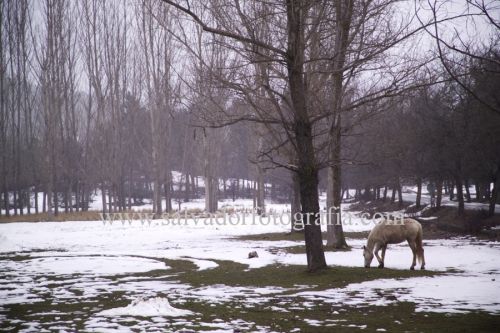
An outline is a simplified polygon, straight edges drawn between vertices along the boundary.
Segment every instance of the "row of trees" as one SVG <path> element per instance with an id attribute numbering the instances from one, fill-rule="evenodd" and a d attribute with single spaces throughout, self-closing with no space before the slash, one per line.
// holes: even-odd
<path id="1" fill-rule="evenodd" d="M 458 202 L 458 214 L 463 216 L 466 202 L 476 201 L 489 203 L 489 216 L 495 213 L 495 204 L 499 204 L 498 191 L 500 184 L 500 117 L 494 113 L 485 110 L 485 106 L 458 87 L 457 83 L 450 83 L 437 88 L 426 88 L 415 92 L 386 114 L 379 114 L 367 123 L 354 130 L 364 132 L 363 136 L 352 136 L 347 139 L 350 145 L 359 149 L 347 149 L 344 154 L 363 163 L 346 167 L 344 183 L 365 192 L 366 200 L 387 199 L 388 187 L 391 191 L 391 201 L 394 202 L 397 193 L 402 205 L 402 185 L 416 185 L 417 190 L 415 203 L 418 209 L 422 206 L 421 197 L 427 185 L 435 189 L 436 207 L 440 207 L 443 194 L 447 194 Z M 500 82 L 490 82 L 500 77 L 488 76 L 489 83 L 498 86 Z M 478 79 L 476 89 L 482 89 L 485 83 Z M 470 189 L 474 185 L 476 195 L 471 195 Z"/>
<path id="2" fill-rule="evenodd" d="M 248 158 L 252 145 L 246 124 L 218 131 L 191 126 L 197 118 L 196 104 L 182 96 L 183 80 L 174 65 L 182 62 L 171 35 L 157 23 L 168 24 L 169 12 L 165 6 L 148 1 L 129 2 L 125 8 L 121 2 L 83 1 L 47 1 L 41 2 L 24 1 L 3 1 L 1 5 L 1 88 L 1 207 L 6 215 L 29 213 L 87 210 L 94 192 L 100 189 L 103 209 L 107 211 L 125 210 L 151 192 L 156 214 L 171 209 L 171 200 L 182 196 L 187 199 L 194 194 L 195 176 L 204 176 L 214 187 L 209 210 L 216 210 L 218 178 L 252 179 L 255 172 Z M 182 178 L 173 183 L 171 170 L 183 172 Z M 270 180 L 278 186 L 283 183 L 278 171 Z M 36 199 L 43 192 L 42 208 Z M 199 103 L 204 106 L 208 102 L 199 96 Z M 184 106 L 187 102 L 192 112 L 186 112 Z M 236 186 L 234 192 L 239 195 L 241 186 Z M 200 71 L 200 88 L 203 79 Z M 167 202 L 167 207 L 162 207 L 162 202 Z"/>
<path id="3" fill-rule="evenodd" d="M 420 190 L 424 181 L 456 185 L 463 211 L 462 186 L 472 182 L 495 203 L 498 189 L 498 120 L 500 107 L 494 94 L 498 79 L 498 25 L 491 17 L 489 4 L 469 2 L 455 16 L 443 16 L 438 9 L 447 7 L 447 1 L 429 2 L 426 8 L 410 8 L 391 0 L 360 1 L 288 0 L 263 1 L 213 0 L 209 2 L 132 0 L 123 1 L 7 0 L 1 2 L 1 166 L 2 206 L 7 215 L 12 206 L 15 213 L 40 209 L 37 200 L 29 200 L 43 191 L 43 208 L 55 215 L 62 206 L 66 211 L 86 209 L 94 191 L 100 190 L 103 211 L 128 210 L 135 199 L 150 195 L 156 215 L 172 209 L 172 200 L 196 192 L 198 177 L 202 175 L 206 210 L 216 211 L 222 179 L 251 179 L 255 206 L 264 211 L 266 183 L 272 183 L 277 198 L 288 193 L 293 214 L 300 211 L 314 221 L 319 212 L 318 188 L 323 182 L 327 195 L 327 208 L 340 208 L 343 188 L 379 188 L 387 186 L 400 190 L 402 182 L 415 182 Z M 304 226 L 308 268 L 314 271 L 326 266 L 320 226 L 311 223 Z M 483 21 L 490 29 L 483 33 L 492 39 L 471 43 L 447 32 L 450 25 L 473 19 Z M 338 214 L 332 214 L 326 245 L 340 248 L 347 246 Z M 180 177 L 172 177 L 173 169 L 182 172 Z M 233 190 L 240 189 L 240 182 L 233 182 Z M 490 190 L 490 182 L 496 182 L 496 189 Z"/>

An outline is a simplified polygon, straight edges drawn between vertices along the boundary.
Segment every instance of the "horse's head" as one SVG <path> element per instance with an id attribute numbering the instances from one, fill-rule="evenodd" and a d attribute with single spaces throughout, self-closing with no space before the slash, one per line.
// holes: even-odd
<path id="1" fill-rule="evenodd" d="M 363 252 L 364 262 L 365 268 L 369 268 L 374 256 L 371 250 L 370 252 L 366 246 L 363 246 Z"/>

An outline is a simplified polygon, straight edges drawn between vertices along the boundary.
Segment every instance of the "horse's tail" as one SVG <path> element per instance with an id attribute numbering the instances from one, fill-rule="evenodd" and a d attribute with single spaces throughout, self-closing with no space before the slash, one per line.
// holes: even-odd
<path id="1" fill-rule="evenodd" d="M 417 259 L 419 263 L 425 265 L 424 253 L 423 244 L 423 232 L 422 227 L 419 223 L 419 226 L 417 236 L 415 241 L 416 243 L 416 249 Z"/>

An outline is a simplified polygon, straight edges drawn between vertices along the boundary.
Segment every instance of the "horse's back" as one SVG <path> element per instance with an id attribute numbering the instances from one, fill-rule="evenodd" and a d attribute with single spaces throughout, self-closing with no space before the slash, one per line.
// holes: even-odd
<path id="1" fill-rule="evenodd" d="M 369 237 L 371 237 L 386 244 L 395 244 L 400 243 L 408 239 L 414 239 L 418 233 L 421 228 L 420 222 L 412 219 L 404 219 L 401 224 L 401 221 L 385 220 L 375 226 L 371 233 Z"/>

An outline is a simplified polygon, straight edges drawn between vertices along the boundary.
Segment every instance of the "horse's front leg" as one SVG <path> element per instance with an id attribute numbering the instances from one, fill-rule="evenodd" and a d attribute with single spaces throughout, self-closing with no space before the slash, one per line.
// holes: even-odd
<path id="1" fill-rule="evenodd" d="M 384 267 L 383 260 L 379 255 L 378 252 L 382 247 L 382 245 L 378 243 L 376 243 L 374 247 L 374 253 L 379 263 L 379 264 L 378 268 L 382 268 Z"/>

